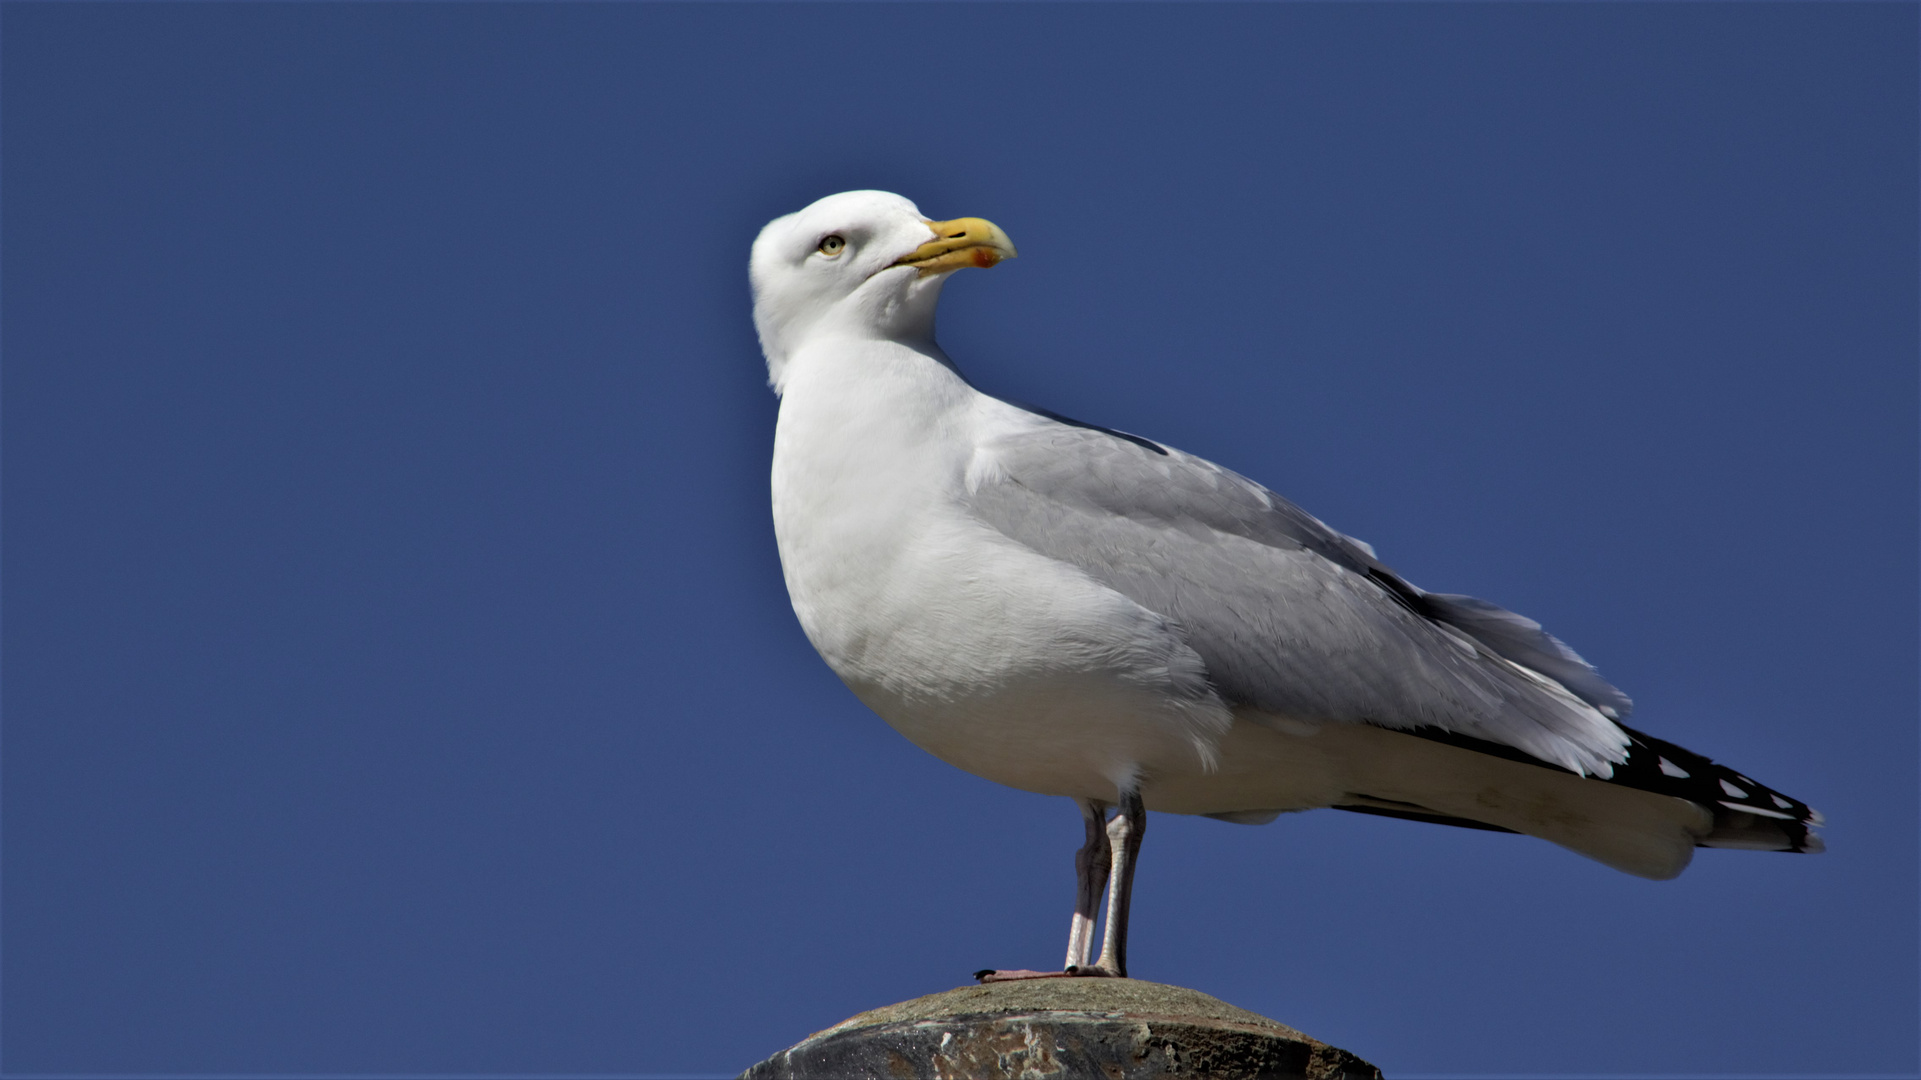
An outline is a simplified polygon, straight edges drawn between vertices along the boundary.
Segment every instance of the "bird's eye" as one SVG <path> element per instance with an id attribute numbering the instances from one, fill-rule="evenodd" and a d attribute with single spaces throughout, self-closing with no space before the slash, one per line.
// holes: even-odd
<path id="1" fill-rule="evenodd" d="M 830 257 L 836 256 L 842 252 L 846 246 L 846 241 L 839 235 L 829 235 L 820 242 L 818 249 L 821 254 Z"/>

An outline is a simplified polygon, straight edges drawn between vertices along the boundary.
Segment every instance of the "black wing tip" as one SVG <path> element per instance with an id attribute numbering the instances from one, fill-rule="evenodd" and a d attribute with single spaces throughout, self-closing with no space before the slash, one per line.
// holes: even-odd
<path id="1" fill-rule="evenodd" d="M 1713 829 L 1697 843 L 1703 847 L 1807 853 L 1825 852 L 1825 842 L 1814 830 L 1825 823 L 1823 816 L 1805 803 L 1782 794 L 1702 755 L 1622 725 L 1630 740 L 1628 758 L 1616 765 L 1611 776 L 1590 779 L 1683 799 L 1703 807 L 1713 815 Z M 1399 730 L 1403 733 L 1479 753 L 1562 772 L 1570 771 L 1506 745 L 1430 726 Z M 1417 820 L 1433 820 L 1408 813 L 1388 813 Z M 1387 813 L 1381 810 L 1342 806 L 1360 812 Z"/>
<path id="2" fill-rule="evenodd" d="M 1825 851 L 1825 843 L 1814 830 L 1825 822 L 1823 817 L 1806 803 L 1783 794 L 1701 754 L 1622 725 L 1630 737 L 1629 758 L 1616 767 L 1613 782 L 1694 802 L 1713 813 L 1713 830 L 1697 844 L 1704 847 L 1812 853 Z"/>
<path id="3" fill-rule="evenodd" d="M 1820 854 L 1826 851 L 1825 840 L 1813 829 L 1819 822 L 1817 813 L 1814 820 L 1785 821 L 1718 806 L 1714 808 L 1714 829 L 1697 843 L 1698 847 L 1741 850 L 1770 851 L 1789 853 Z"/>

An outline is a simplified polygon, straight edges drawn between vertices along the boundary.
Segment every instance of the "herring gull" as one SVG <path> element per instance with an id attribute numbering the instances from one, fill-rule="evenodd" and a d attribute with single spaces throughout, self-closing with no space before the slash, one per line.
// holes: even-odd
<path id="1" fill-rule="evenodd" d="M 862 190 L 829 196 L 765 226 L 750 253 L 755 322 L 779 403 L 771 497 L 778 547 L 793 607 L 810 642 L 860 699 L 906 737 L 942 760 L 1005 786 L 1076 799 L 1087 825 L 1063 970 L 985 971 L 979 977 L 1125 976 L 1128 899 L 1148 809 L 1260 825 L 1286 812 L 1332 808 L 1534 835 L 1629 873 L 1661 880 L 1681 873 L 1697 846 L 1819 852 L 1818 813 L 1698 754 L 1625 726 L 1632 702 L 1538 623 L 1474 597 L 1422 591 L 1386 567 L 1368 545 L 1338 533 L 1277 494 L 1230 470 L 1150 440 L 998 399 L 973 388 L 933 339 L 936 301 L 951 270 L 992 266 L 1016 253 L 1003 230 L 978 217 L 933 222 L 900 195 Z M 1098 956 L 1092 954 L 1103 893 L 1107 907 Z"/>

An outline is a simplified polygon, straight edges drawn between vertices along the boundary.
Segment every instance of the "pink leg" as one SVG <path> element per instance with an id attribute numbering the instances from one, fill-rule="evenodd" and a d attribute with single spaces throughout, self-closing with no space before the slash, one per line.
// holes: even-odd
<path id="1" fill-rule="evenodd" d="M 1122 811 L 1111 823 L 1106 820 L 1107 804 L 1094 800 L 1079 800 L 1086 828 L 1086 840 L 1076 856 L 1077 892 L 1064 971 L 1004 970 L 987 969 L 975 974 L 981 983 L 1045 978 L 1114 976 L 1124 971 L 1125 929 L 1128 896 L 1109 897 L 1108 928 L 1099 965 L 1089 965 L 1100 900 L 1107 890 L 1112 872 L 1125 866 L 1127 882 L 1131 882 L 1133 852 L 1137 852 L 1144 815 L 1138 795 L 1123 795 Z M 1131 839 L 1131 848 L 1124 865 L 1116 839 Z M 1125 820 L 1130 798 L 1139 822 Z M 1116 940 L 1116 911 L 1119 915 L 1120 939 Z"/>
<path id="2" fill-rule="evenodd" d="M 1079 973 L 1126 978 L 1126 945 L 1132 882 L 1146 822 L 1144 803 L 1137 792 L 1123 792 L 1119 810 L 1106 827 L 1112 854 L 1112 865 L 1103 948 L 1094 970 L 1081 969 Z"/>
<path id="3" fill-rule="evenodd" d="M 1076 904 L 1070 927 L 1070 939 L 1065 962 L 1065 971 L 1072 972 L 1089 964 L 1092 957 L 1092 947 L 1100 900 L 1107 884 L 1110 860 L 1110 845 L 1105 821 L 1107 804 L 1091 800 L 1078 800 L 1082 811 L 1086 830 L 1086 840 L 1076 856 L 1077 884 Z"/>

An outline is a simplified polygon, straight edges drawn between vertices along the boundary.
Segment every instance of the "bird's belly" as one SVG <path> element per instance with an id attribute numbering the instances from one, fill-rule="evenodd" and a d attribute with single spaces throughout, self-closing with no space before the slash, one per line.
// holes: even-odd
<path id="1" fill-rule="evenodd" d="M 1289 725 L 1293 731 L 1256 718 L 1252 712 L 1241 712 L 1217 745 L 1218 765 L 1212 770 L 1170 769 L 1148 778 L 1141 791 L 1148 809 L 1181 814 L 1215 814 L 1256 811 L 1291 811 L 1336 805 L 1353 789 L 1353 737 L 1357 724 Z"/>
<path id="2" fill-rule="evenodd" d="M 884 687 L 847 680 L 858 696 L 908 739 L 949 764 L 1004 785 L 1034 792 L 1114 801 L 1121 789 L 1134 786 L 1138 777 L 1163 770 L 1186 771 L 1200 767 L 1203 752 L 1190 731 L 1192 727 L 1153 698 L 1099 672 L 1055 673 L 1039 678 L 1009 679 L 1001 689 L 984 692 L 972 689 L 943 701 L 908 700 Z"/>
<path id="3" fill-rule="evenodd" d="M 1043 557 L 970 520 L 937 512 L 921 516 L 913 535 L 884 544 L 862 544 L 853 536 L 823 546 L 800 536 L 783 536 L 782 553 L 791 595 L 804 629 L 823 657 L 861 699 L 911 741 L 951 764 L 1002 784 L 1038 792 L 1109 800 L 1144 773 L 1198 767 L 1231 719 L 1206 680 L 1201 662 L 1161 618 L 1058 561 Z"/>

